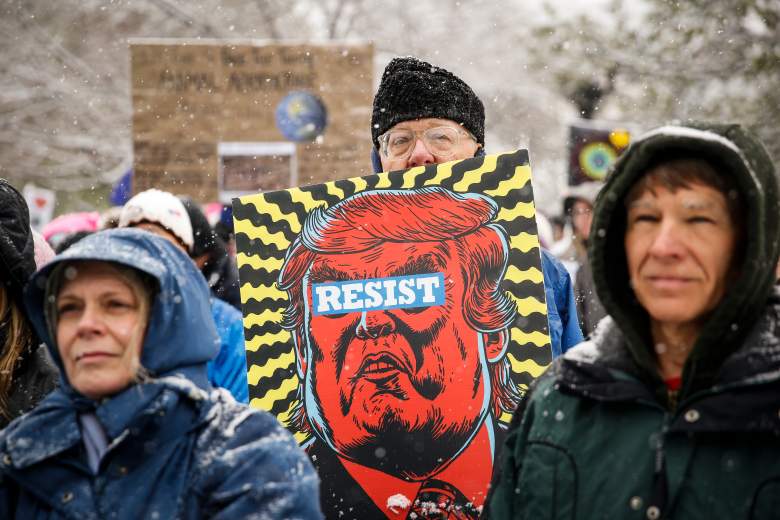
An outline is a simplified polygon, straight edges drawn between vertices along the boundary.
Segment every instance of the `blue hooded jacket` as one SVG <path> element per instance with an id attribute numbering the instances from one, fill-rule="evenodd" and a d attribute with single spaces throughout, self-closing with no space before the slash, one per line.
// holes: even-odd
<path id="1" fill-rule="evenodd" d="M 27 286 L 25 298 L 31 320 L 61 371 L 62 385 L 28 414 L 17 419 L 0 433 L 0 518 L 134 519 L 139 518 L 321 518 L 318 502 L 318 479 L 309 461 L 292 436 L 271 415 L 237 403 L 223 390 L 213 389 L 208 381 L 206 364 L 217 352 L 219 341 L 210 314 L 208 285 L 189 258 L 166 240 L 136 229 L 121 229 L 102 232 L 83 239 L 40 270 Z M 72 259 L 107 261 L 131 267 L 155 279 L 159 288 L 151 307 L 140 361 L 151 377 L 99 402 L 83 397 L 69 384 L 44 316 L 46 282 L 54 267 Z M 108 446 L 95 472 L 89 466 L 79 417 L 87 413 L 95 417 L 107 436 Z"/>
<path id="2" fill-rule="evenodd" d="M 552 350 L 552 357 L 556 358 L 585 339 L 579 326 L 575 297 L 570 275 L 561 262 L 545 249 L 541 249 L 541 264 L 545 291 L 549 332 Z M 383 172 L 380 158 L 377 149 L 373 146 L 371 154 L 372 167 L 375 173 Z M 484 148 L 479 148 L 475 156 L 485 156 Z"/>
<path id="3" fill-rule="evenodd" d="M 249 402 L 246 358 L 244 338 L 243 318 L 241 313 L 229 304 L 212 295 L 211 300 L 211 312 L 220 340 L 219 354 L 207 364 L 208 379 L 214 386 L 227 389 L 237 401 L 245 404 Z"/>

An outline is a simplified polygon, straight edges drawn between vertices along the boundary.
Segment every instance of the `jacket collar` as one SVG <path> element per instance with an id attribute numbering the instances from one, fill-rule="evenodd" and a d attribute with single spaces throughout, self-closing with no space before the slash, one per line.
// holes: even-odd
<path id="1" fill-rule="evenodd" d="M 196 405 L 204 400 L 208 394 L 193 379 L 199 379 L 199 374 L 187 374 L 186 377 L 179 375 L 169 376 L 141 384 L 134 385 L 117 395 L 100 403 L 58 389 L 51 393 L 41 404 L 28 414 L 13 422 L 0 436 L 0 463 L 21 469 L 63 453 L 82 442 L 82 436 L 78 421 L 78 413 L 94 412 L 111 442 L 117 442 L 128 433 L 139 433 L 149 420 L 161 412 L 169 411 L 181 406 L 181 401 L 189 401 Z M 185 431 L 197 427 L 204 418 L 199 417 L 193 424 L 184 427 Z M 181 434 L 181 425 L 176 425 L 176 430 Z"/>
<path id="2" fill-rule="evenodd" d="M 630 401 L 643 400 L 665 403 L 666 388 L 657 371 L 639 366 L 629 350 L 626 338 L 610 316 L 601 321 L 592 340 L 583 343 L 568 351 L 554 367 L 551 372 L 566 392 L 603 401 Z M 745 338 L 741 346 L 722 362 L 710 388 L 699 390 L 719 392 L 737 388 L 748 389 L 770 384 L 780 384 L 780 296 L 776 293 Z M 690 375 L 690 370 L 682 376 Z"/>

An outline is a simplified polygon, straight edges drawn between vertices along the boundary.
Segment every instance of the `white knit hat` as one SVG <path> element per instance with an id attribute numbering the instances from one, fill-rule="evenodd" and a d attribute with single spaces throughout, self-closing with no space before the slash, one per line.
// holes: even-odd
<path id="1" fill-rule="evenodd" d="M 127 227 L 144 221 L 158 224 L 176 236 L 186 247 L 188 251 L 192 250 L 194 240 L 191 223 L 187 212 L 181 201 L 171 193 L 155 189 L 149 189 L 136 195 L 129 200 L 122 209 L 119 220 L 119 227 Z"/>

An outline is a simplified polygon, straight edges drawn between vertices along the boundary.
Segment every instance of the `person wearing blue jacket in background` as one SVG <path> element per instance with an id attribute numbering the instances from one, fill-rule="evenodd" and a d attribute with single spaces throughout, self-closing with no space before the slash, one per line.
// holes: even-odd
<path id="1" fill-rule="evenodd" d="M 136 195 L 125 204 L 120 215 L 119 226 L 140 228 L 163 237 L 190 255 L 195 248 L 196 238 L 191 221 L 190 213 L 182 201 L 170 193 L 154 189 L 150 189 Z M 212 296 L 210 300 L 212 315 L 221 341 L 218 355 L 208 363 L 208 376 L 213 385 L 228 389 L 236 400 L 243 403 L 248 403 L 248 389 L 246 359 L 243 328 L 243 321 L 241 313 L 223 300 Z"/>
<path id="2" fill-rule="evenodd" d="M 374 98 L 371 128 L 373 145 L 372 154 L 372 165 L 375 172 L 399 170 L 429 164 L 449 162 L 484 155 L 484 138 L 485 116 L 482 102 L 468 85 L 449 71 L 413 57 L 394 58 L 384 70 L 380 85 Z M 549 328 L 553 357 L 557 357 L 584 339 L 579 326 L 573 289 L 570 277 L 563 265 L 550 252 L 541 249 L 541 262 L 545 289 Z"/>
<path id="3" fill-rule="evenodd" d="M 234 257 L 228 251 L 228 246 L 212 226 L 198 203 L 189 197 L 179 196 L 189 216 L 193 232 L 193 247 L 189 254 L 206 279 L 213 296 L 231 305 L 241 312 L 241 305 L 237 265 Z"/>
<path id="4" fill-rule="evenodd" d="M 318 479 L 308 459 L 294 439 L 271 415 L 236 402 L 226 391 L 213 388 L 207 378 L 206 362 L 215 355 L 220 342 L 210 316 L 208 286 L 192 261 L 180 250 L 160 237 L 134 229 L 113 229 L 86 237 L 46 265 L 28 283 L 24 299 L 37 334 L 44 340 L 61 374 L 61 385 L 29 413 L 15 420 L 0 433 L 0 518 L 158 519 L 239 518 L 321 519 L 318 501 Z"/>
<path id="5" fill-rule="evenodd" d="M 220 277 L 211 265 L 231 262 L 224 245 L 209 224 L 207 218 L 196 202 L 187 197 L 179 197 L 187 213 L 192 228 L 193 244 L 189 254 L 205 278 L 210 288 L 212 300 L 212 314 L 223 345 L 214 361 L 209 366 L 209 378 L 213 383 L 222 381 L 238 401 L 248 403 L 247 371 L 243 322 L 243 317 L 240 311 L 240 299 L 236 300 L 235 295 L 231 296 L 231 301 L 225 298 L 228 292 L 223 283 L 217 283 L 216 278 Z M 237 294 L 238 281 L 236 271 L 234 282 Z M 236 270 L 235 262 L 232 262 L 232 271 Z"/>

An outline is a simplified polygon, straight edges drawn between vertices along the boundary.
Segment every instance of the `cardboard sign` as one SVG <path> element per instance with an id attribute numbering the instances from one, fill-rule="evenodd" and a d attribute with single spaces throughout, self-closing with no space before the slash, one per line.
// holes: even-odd
<path id="1" fill-rule="evenodd" d="M 484 501 L 492 470 L 490 463 L 521 394 L 551 361 L 543 280 L 527 151 L 519 151 L 242 197 L 233 202 L 246 342 L 251 405 L 272 412 L 297 435 L 323 477 L 322 502 L 327 517 L 364 518 L 404 518 L 421 504 L 446 500 L 466 517 L 475 517 Z"/>
<path id="2" fill-rule="evenodd" d="M 228 200 L 241 192 L 274 190 L 306 183 L 323 182 L 337 178 L 337 172 L 354 171 L 356 164 L 368 164 L 371 142 L 362 138 L 370 123 L 373 69 L 373 46 L 369 44 L 307 44 L 289 45 L 249 42 L 162 40 L 139 39 L 131 41 L 134 159 L 133 189 L 135 193 L 152 187 L 188 195 L 201 202 Z M 249 143 L 262 151 L 239 158 L 219 151 L 238 143 Z M 280 144 L 293 148 L 293 154 L 286 148 L 276 154 Z M 256 180 L 244 173 L 257 171 Z"/>
<path id="3" fill-rule="evenodd" d="M 36 186 L 28 182 L 23 188 L 22 192 L 28 207 L 30 219 L 30 224 L 31 228 L 40 231 L 45 225 L 51 221 L 55 207 L 56 195 L 55 191 Z"/>
<path id="4" fill-rule="evenodd" d="M 262 191 L 273 191 L 297 184 L 297 171 L 296 148 L 293 142 L 268 142 L 262 143 L 224 142 L 218 144 L 219 202 L 230 204 L 233 198 Z"/>

